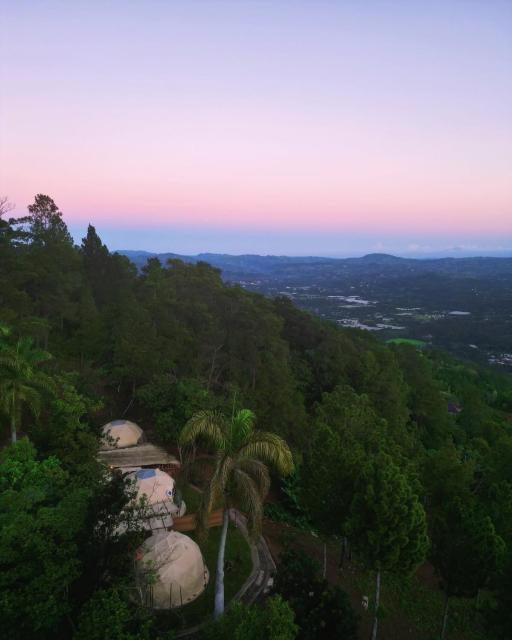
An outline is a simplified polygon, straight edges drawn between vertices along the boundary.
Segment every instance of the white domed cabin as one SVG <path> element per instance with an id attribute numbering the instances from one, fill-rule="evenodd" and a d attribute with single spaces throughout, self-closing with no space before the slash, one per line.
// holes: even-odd
<path id="1" fill-rule="evenodd" d="M 175 493 L 175 483 L 173 478 L 165 472 L 158 469 L 148 469 L 142 468 L 129 474 L 128 478 L 135 481 L 137 490 L 137 498 L 141 498 L 145 496 L 149 504 L 153 504 L 166 501 L 173 502 Z"/>
<path id="2" fill-rule="evenodd" d="M 174 479 L 167 473 L 158 468 L 140 468 L 129 473 L 127 478 L 135 482 L 137 493 L 136 499 L 146 498 L 148 505 L 150 505 L 155 513 L 169 513 L 176 517 L 184 516 L 187 507 L 182 499 L 179 504 L 175 503 L 176 490 Z"/>
<path id="3" fill-rule="evenodd" d="M 158 531 L 146 540 L 137 553 L 137 570 L 146 605 L 156 609 L 166 609 L 179 607 L 196 599 L 206 588 L 209 578 L 209 573 L 197 544 L 190 537 L 175 531 Z"/>
<path id="4" fill-rule="evenodd" d="M 101 448 L 104 450 L 114 449 L 118 449 L 136 446 L 143 440 L 143 430 L 135 423 L 128 420 L 114 420 L 104 425 L 102 429 L 102 444 Z"/>

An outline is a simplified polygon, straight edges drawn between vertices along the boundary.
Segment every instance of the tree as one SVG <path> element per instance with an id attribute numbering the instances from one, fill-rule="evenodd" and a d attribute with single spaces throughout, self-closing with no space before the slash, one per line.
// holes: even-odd
<path id="1" fill-rule="evenodd" d="M 347 529 L 354 549 L 368 568 L 376 571 L 375 612 L 372 633 L 372 640 L 377 637 L 381 581 L 381 571 L 409 572 L 424 560 L 428 545 L 425 512 L 417 497 L 413 492 L 406 478 L 387 454 L 379 453 L 366 464 L 356 485 Z"/>
<path id="2" fill-rule="evenodd" d="M 335 638 L 339 640 L 357 640 L 358 636 L 357 629 L 357 617 L 351 605 L 347 593 L 339 587 L 324 588 L 310 612 L 302 631 L 299 635 L 300 640 L 322 640 L 326 638 Z"/>
<path id="3" fill-rule="evenodd" d="M 452 419 L 447 410 L 446 401 L 442 394 L 438 383 L 434 378 L 432 362 L 421 352 L 409 345 L 400 345 L 395 348 L 409 391 L 408 404 L 411 414 L 410 419 L 419 431 L 421 440 L 427 449 L 438 448 L 448 441 L 452 426 Z"/>
<path id="4" fill-rule="evenodd" d="M 7 196 L 0 196 L 0 219 L 6 214 L 14 208 L 14 206 L 9 200 Z"/>
<path id="5" fill-rule="evenodd" d="M 95 360 L 99 359 L 106 346 L 104 325 L 89 287 L 85 286 L 81 290 L 77 308 L 77 312 L 76 317 L 78 326 L 74 333 L 73 338 L 68 341 L 69 349 L 73 355 L 78 356 L 79 362 L 79 369 L 83 370 L 87 364 L 92 364 Z"/>
<path id="6" fill-rule="evenodd" d="M 31 303 L 31 315 L 46 322 L 46 330 L 42 336 L 43 346 L 47 350 L 51 332 L 58 330 L 57 334 L 61 340 L 65 337 L 67 325 L 73 323 L 76 307 L 75 297 L 82 284 L 80 257 L 73 244 L 73 240 L 62 217 L 62 213 L 52 199 L 48 195 L 37 194 L 33 203 L 28 207 L 29 215 L 16 220 L 16 224 L 22 227 L 25 235 L 25 241 L 20 249 L 24 263 L 24 274 L 23 289 L 29 296 Z"/>
<path id="7" fill-rule="evenodd" d="M 27 434 L 36 447 L 41 456 L 57 456 L 63 468 L 75 474 L 83 472 L 87 474 L 97 473 L 101 467 L 96 464 L 98 445 L 98 436 L 89 426 L 87 419 L 101 408 L 101 403 L 79 393 L 75 385 L 78 380 L 77 374 L 66 374 L 53 374 L 52 379 L 52 385 L 59 391 L 49 396 L 44 412 L 36 423 L 31 423 Z"/>
<path id="8" fill-rule="evenodd" d="M 53 455 L 43 458 L 28 439 L 24 438 L 0 452 L 0 637 L 15 640 L 38 638 L 70 638 L 75 616 L 94 593 L 105 590 L 110 593 L 106 603 L 99 597 L 91 607 L 97 613 L 105 603 L 105 611 L 122 608 L 109 590 L 125 591 L 133 565 L 133 556 L 146 535 L 143 523 L 148 514 L 135 499 L 136 490 L 121 473 L 109 474 L 95 458 L 95 452 L 89 452 L 89 463 L 82 459 L 66 469 L 59 459 Z"/>
<path id="9" fill-rule="evenodd" d="M 467 501 L 463 503 L 460 499 L 446 503 L 444 513 L 438 512 L 431 523 L 432 555 L 431 559 L 441 579 L 441 585 L 445 593 L 445 604 L 441 629 L 441 638 L 445 637 L 448 616 L 449 600 L 451 596 L 468 597 L 475 597 L 480 589 L 486 585 L 490 577 L 501 567 L 505 554 L 505 545 L 501 537 L 497 535 L 491 519 L 480 511 L 477 505 Z"/>
<path id="10" fill-rule="evenodd" d="M 293 469 L 292 455 L 285 441 L 275 434 L 254 429 L 255 416 L 250 410 L 242 409 L 232 415 L 230 420 L 218 412 L 204 411 L 197 412 L 185 425 L 180 436 L 180 444 L 185 445 L 203 441 L 214 447 L 216 452 L 215 465 L 212 476 L 203 494 L 198 516 L 200 527 L 205 531 L 208 517 L 216 501 L 220 500 L 224 507 L 223 523 L 217 563 L 215 590 L 215 607 L 214 614 L 217 619 L 224 611 L 224 555 L 228 526 L 230 507 L 237 507 L 246 512 L 249 532 L 254 536 L 258 534 L 261 527 L 264 500 L 268 492 L 270 480 L 267 464 L 273 465 L 277 471 L 283 475 L 291 473 Z"/>
<path id="11" fill-rule="evenodd" d="M 274 590 L 287 601 L 295 613 L 296 620 L 299 627 L 299 640 L 322 640 L 326 638 L 336 638 L 340 640 L 357 640 L 357 617 L 345 592 L 338 587 L 330 588 L 327 582 L 319 577 L 319 565 L 309 557 L 292 549 L 286 549 L 281 555 Z"/>
<path id="12" fill-rule="evenodd" d="M 474 461 L 465 459 L 459 450 L 452 444 L 436 450 L 428 451 L 422 461 L 422 480 L 426 495 L 429 513 L 433 514 L 439 510 L 444 511 L 447 503 L 459 498 L 464 501 L 470 499 L 475 467 Z"/>
<path id="13" fill-rule="evenodd" d="M 152 378 L 149 382 L 138 389 L 137 394 L 138 401 L 151 412 L 151 416 L 155 426 L 155 437 L 165 445 L 176 442 L 183 427 L 193 414 L 202 408 L 218 406 L 218 400 L 194 379 L 185 379 L 176 380 L 170 375 L 160 375 Z"/>
<path id="14" fill-rule="evenodd" d="M 102 242 L 93 226 L 89 224 L 86 237 L 82 239 L 80 250 L 82 256 L 85 276 L 93 295 L 95 303 L 100 308 L 109 301 L 112 287 L 111 277 L 112 265 L 112 258 L 106 246 Z"/>
<path id="15" fill-rule="evenodd" d="M 316 405 L 312 433 L 309 445 L 304 454 L 304 467 L 301 475 L 302 499 L 317 526 L 328 535 L 338 534 L 349 515 L 355 484 L 368 454 L 375 451 L 382 443 L 386 434 L 386 422 L 380 419 L 372 407 L 368 396 L 356 394 L 349 386 L 338 386 L 330 393 L 323 393 L 321 402 Z"/>
<path id="16" fill-rule="evenodd" d="M 51 358 L 50 354 L 40 349 L 35 348 L 30 338 L 20 338 L 14 346 L 4 345 L 0 352 L 0 401 L 2 409 L 9 417 L 11 430 L 11 439 L 14 444 L 17 439 L 17 430 L 21 423 L 22 407 L 26 405 L 36 417 L 41 409 L 41 392 L 52 390 L 53 386 L 47 376 L 37 370 L 38 366 Z"/>
<path id="17" fill-rule="evenodd" d="M 87 489 L 76 485 L 54 456 L 41 461 L 36 460 L 36 451 L 26 438 L 4 449 L 0 456 L 0 594 L 0 634 L 2 638 L 15 640 L 53 637 L 65 617 L 71 613 L 72 607 L 69 596 L 69 588 L 80 573 L 80 564 L 75 539 L 83 525 L 88 495 Z"/>
<path id="18" fill-rule="evenodd" d="M 30 307 L 30 302 L 24 286 L 26 278 L 26 271 L 24 261 L 24 242 L 27 234 L 23 231 L 15 228 L 17 220 L 13 219 L 6 219 L 2 217 L 14 207 L 8 201 L 6 197 L 0 197 L 0 304 L 2 321 L 14 324 L 19 320 L 20 315 Z"/>
<path id="19" fill-rule="evenodd" d="M 56 204 L 51 197 L 43 194 L 37 194 L 34 199 L 34 203 L 28 206 L 29 215 L 26 220 L 30 223 L 30 231 L 33 242 L 47 245 L 62 242 L 73 244 L 72 238 L 65 223 L 62 218 L 62 214 Z"/>
<path id="20" fill-rule="evenodd" d="M 77 630 L 73 636 L 73 640 L 148 640 L 155 635 L 150 632 L 150 620 L 144 618 L 143 613 L 134 602 L 125 597 L 115 588 L 98 590 L 84 606 L 79 617 Z"/>
<path id="21" fill-rule="evenodd" d="M 496 640 L 500 640 L 512 637 L 512 550 L 509 550 L 507 560 L 504 564 L 495 582 L 493 591 L 494 599 L 493 605 L 487 609 L 485 617 L 487 624 L 487 629 L 490 633 L 492 638 Z"/>
<path id="22" fill-rule="evenodd" d="M 294 640 L 297 635 L 298 628 L 294 621 L 294 614 L 287 602 L 283 600 L 280 596 L 276 595 L 268 599 L 264 606 L 252 605 L 245 605 L 239 602 L 234 602 L 226 614 L 205 629 L 201 636 L 202 640 L 260 640 L 264 638 L 271 640 Z"/>

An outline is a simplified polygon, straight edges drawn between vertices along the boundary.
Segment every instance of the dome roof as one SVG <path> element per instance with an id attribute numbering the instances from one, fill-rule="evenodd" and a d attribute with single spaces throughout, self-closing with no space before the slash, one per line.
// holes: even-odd
<path id="1" fill-rule="evenodd" d="M 144 542 L 137 555 L 139 573 L 150 572 L 154 575 L 148 590 L 148 601 L 153 608 L 164 609 L 181 606 L 195 599 L 204 591 L 209 579 L 209 573 L 197 544 L 190 537 L 175 531 L 162 531 L 154 534 Z"/>
<path id="2" fill-rule="evenodd" d="M 114 420 L 104 425 L 102 429 L 102 449 L 108 449 L 130 447 L 138 444 L 143 434 L 142 429 L 136 424 L 128 420 Z"/>
<path id="3" fill-rule="evenodd" d="M 153 504 L 168 501 L 173 502 L 175 491 L 175 481 L 169 474 L 159 469 L 146 469 L 142 468 L 129 474 L 128 478 L 135 481 L 137 490 L 137 498 L 142 498 L 142 496 L 146 496 L 148 503 Z"/>

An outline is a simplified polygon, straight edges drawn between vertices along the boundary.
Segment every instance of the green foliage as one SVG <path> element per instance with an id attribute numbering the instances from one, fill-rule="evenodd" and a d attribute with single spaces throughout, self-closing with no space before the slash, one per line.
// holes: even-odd
<path id="1" fill-rule="evenodd" d="M 309 594 L 312 590 L 312 587 L 323 588 L 323 585 L 318 576 L 319 572 L 319 566 L 317 562 L 307 555 L 288 548 L 281 555 L 279 561 L 279 569 L 275 581 L 274 590 L 278 593 L 291 604 L 292 608 L 296 611 L 302 610 L 304 605 L 304 601 L 308 602 Z"/>
<path id="2" fill-rule="evenodd" d="M 512 552 L 509 551 L 508 558 L 504 563 L 496 579 L 494 596 L 494 601 L 488 606 L 485 613 L 488 625 L 488 631 L 491 637 L 496 640 L 512 637 Z"/>
<path id="3" fill-rule="evenodd" d="M 265 516 L 275 521 L 289 524 L 296 528 L 310 531 L 316 528 L 309 518 L 308 515 L 301 502 L 302 480 L 300 467 L 296 467 L 293 473 L 280 479 L 281 489 L 281 498 L 279 502 L 269 502 L 265 503 L 264 510 Z"/>
<path id="4" fill-rule="evenodd" d="M 315 407 L 314 422 L 311 445 L 304 454 L 304 465 L 301 471 L 302 485 L 301 500 L 318 528 L 329 534 L 340 534 L 348 517 L 356 483 L 367 455 L 381 447 L 388 437 L 386 422 L 378 417 L 367 394 L 358 395 L 348 386 L 335 387 L 332 392 L 323 394 L 322 399 Z"/>
<path id="5" fill-rule="evenodd" d="M 267 600 L 264 606 L 252 605 L 247 606 L 235 601 L 222 618 L 206 628 L 201 635 L 201 640 L 260 640 L 264 638 L 271 640 L 294 640 L 297 635 L 297 627 L 294 622 L 294 614 L 288 604 L 277 595 Z"/>
<path id="6" fill-rule="evenodd" d="M 0 634 L 6 638 L 40 638 L 53 637 L 57 631 L 68 638 L 70 620 L 94 591 L 109 584 L 125 581 L 131 574 L 133 553 L 143 540 L 137 512 L 129 505 L 133 496 L 121 475 L 111 478 L 102 472 L 93 457 L 87 465 L 75 465 L 69 473 L 54 455 L 38 461 L 35 447 L 24 438 L 2 451 L 0 462 L 0 605 Z"/>
<path id="7" fill-rule="evenodd" d="M 444 512 L 437 513 L 431 524 L 432 552 L 432 561 L 441 578 L 442 586 L 447 594 L 468 597 L 476 597 L 477 591 L 487 585 L 489 579 L 503 564 L 506 549 L 503 540 L 497 535 L 492 522 L 478 507 L 470 502 L 462 502 L 459 498 L 445 504 Z"/>
<path id="8" fill-rule="evenodd" d="M 356 485 L 347 531 L 354 549 L 369 569 L 408 573 L 424 560 L 428 547 L 425 511 L 414 494 L 406 478 L 387 454 L 380 453 L 371 459 L 364 467 Z"/>
<path id="9" fill-rule="evenodd" d="M 33 424 L 27 431 L 41 455 L 56 455 L 61 462 L 62 466 L 75 474 L 80 474 L 87 471 L 93 463 L 98 449 L 97 435 L 89 427 L 88 420 L 101 408 L 101 404 L 78 392 L 75 384 L 77 375 L 61 373 L 53 375 L 51 379 L 55 392 L 47 402 L 47 408 L 45 419 Z"/>
<path id="10" fill-rule="evenodd" d="M 84 524 L 88 495 L 87 490 L 74 484 L 57 459 L 50 457 L 40 462 L 36 460 L 35 450 L 25 438 L 2 452 L 0 467 L 0 591 L 0 632 L 3 638 L 27 638 L 51 636 L 72 608 L 68 590 L 80 574 L 80 560 L 77 555 L 76 539 Z"/>
<path id="11" fill-rule="evenodd" d="M 399 360 L 409 391 L 408 404 L 410 411 L 410 419 L 419 431 L 419 435 L 423 444 L 427 449 L 438 448 L 449 441 L 452 423 L 447 408 L 446 400 L 442 395 L 440 386 L 433 376 L 433 366 L 429 359 L 412 347 L 402 345 L 397 351 Z"/>
<path id="12" fill-rule="evenodd" d="M 174 444 L 178 440 L 179 434 L 187 421 L 191 418 L 193 414 L 201 409 L 214 408 L 216 399 L 193 379 L 176 380 L 169 376 L 162 375 L 155 377 L 148 383 L 138 389 L 137 397 L 141 404 L 150 411 L 155 427 L 155 434 L 158 440 L 164 444 Z"/>
<path id="13" fill-rule="evenodd" d="M 15 344 L 4 342 L 0 343 L 0 408 L 10 421 L 11 437 L 12 442 L 16 442 L 18 429 L 21 425 L 23 407 L 27 407 L 35 418 L 39 415 L 41 407 L 41 397 L 43 392 L 53 391 L 53 386 L 49 377 L 39 370 L 39 366 L 51 358 L 50 354 L 40 349 L 35 348 L 30 338 L 19 338 Z"/>
<path id="14" fill-rule="evenodd" d="M 135 603 L 122 596 L 118 589 L 98 590 L 85 605 L 79 617 L 77 629 L 73 636 L 73 640 L 149 640 L 155 636 L 151 632 L 151 623 L 147 616 L 147 613 L 137 607 Z"/>
<path id="15" fill-rule="evenodd" d="M 279 503 L 273 503 L 267 502 L 264 506 L 264 516 L 276 522 L 280 522 L 288 524 L 297 529 L 308 531 L 315 530 L 315 525 L 313 525 L 304 513 L 292 511 Z"/>

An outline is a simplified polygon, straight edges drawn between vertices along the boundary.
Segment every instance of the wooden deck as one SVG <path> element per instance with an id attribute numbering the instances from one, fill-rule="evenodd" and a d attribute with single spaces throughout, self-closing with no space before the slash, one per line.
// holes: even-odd
<path id="1" fill-rule="evenodd" d="M 181 533 L 195 530 L 197 525 L 196 513 L 192 513 L 181 517 L 174 517 L 174 522 L 173 529 Z M 224 511 L 222 507 L 212 511 L 209 517 L 208 523 L 208 527 L 216 527 L 222 525 Z"/>
<path id="2" fill-rule="evenodd" d="M 112 467 L 123 467 L 168 466 L 179 469 L 180 463 L 175 456 L 168 453 L 162 448 L 150 443 L 142 443 L 142 444 L 132 447 L 99 451 L 99 459 L 106 464 Z"/>

